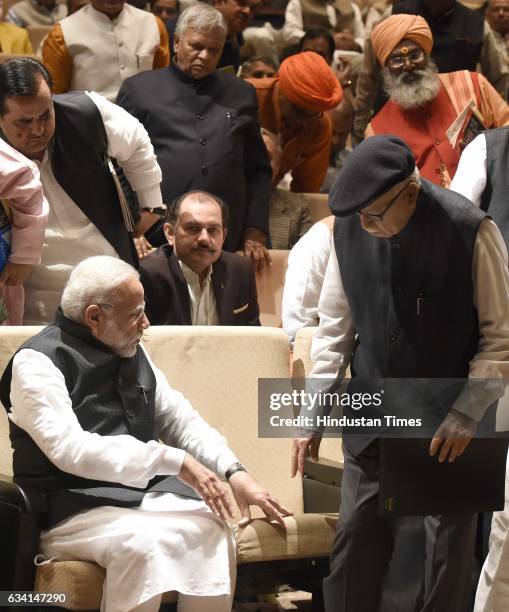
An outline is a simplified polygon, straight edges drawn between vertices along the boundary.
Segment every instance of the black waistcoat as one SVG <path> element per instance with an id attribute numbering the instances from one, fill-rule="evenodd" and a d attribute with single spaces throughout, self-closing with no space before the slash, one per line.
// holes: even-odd
<path id="1" fill-rule="evenodd" d="M 103 121 L 99 110 L 89 96 L 82 92 L 67 93 L 53 97 L 56 125 L 52 158 L 52 168 L 56 180 L 69 196 L 94 224 L 113 247 L 121 258 L 132 265 L 137 265 L 138 261 L 132 240 L 124 224 L 118 195 L 107 164 L 108 143 Z"/>
<path id="2" fill-rule="evenodd" d="M 400 234 L 390 239 L 373 238 L 362 229 L 357 216 L 336 219 L 334 230 L 335 246 L 342 280 L 358 337 L 352 360 L 352 376 L 369 379 L 384 378 L 467 378 L 470 361 L 477 350 L 479 336 L 477 312 L 473 300 L 472 261 L 476 236 L 480 223 L 486 215 L 456 193 L 438 188 L 426 180 L 422 180 L 416 211 L 407 225 Z"/>
<path id="3" fill-rule="evenodd" d="M 133 358 L 119 358 L 91 335 L 88 329 L 67 319 L 59 309 L 55 321 L 20 347 L 33 349 L 46 355 L 63 374 L 74 412 L 83 430 L 104 436 L 113 435 L 130 435 L 143 442 L 158 439 L 155 427 L 155 402 L 156 380 L 152 369 L 143 351 L 139 348 Z M 10 434 L 13 451 L 13 472 L 17 482 L 37 488 L 47 495 L 50 509 L 47 525 L 51 526 L 77 512 L 103 505 L 130 507 L 139 506 L 146 491 L 172 491 L 196 496 L 188 489 L 182 489 L 176 477 L 154 478 L 145 489 L 130 488 L 115 483 L 91 480 L 63 472 L 50 462 L 28 434 L 10 421 Z M 6 410 L 11 410 L 10 391 L 12 368 L 12 359 L 0 380 L 0 398 Z"/>
<path id="4" fill-rule="evenodd" d="M 509 191 L 509 179 L 508 175 L 509 159 L 509 126 L 484 132 L 487 149 L 486 170 L 487 178 L 485 190 L 482 195 L 482 207 L 493 219 L 500 229 L 506 245 L 509 249 L 509 207 L 507 201 L 507 195 Z"/>

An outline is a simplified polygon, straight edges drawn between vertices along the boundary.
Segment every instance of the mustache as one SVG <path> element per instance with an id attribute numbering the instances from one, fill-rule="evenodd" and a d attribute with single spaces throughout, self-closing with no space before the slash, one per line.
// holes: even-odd
<path id="1" fill-rule="evenodd" d="M 213 254 L 217 251 L 216 250 L 212 248 L 206 247 L 195 247 L 194 246 L 193 251 L 202 252 L 207 252 Z"/>

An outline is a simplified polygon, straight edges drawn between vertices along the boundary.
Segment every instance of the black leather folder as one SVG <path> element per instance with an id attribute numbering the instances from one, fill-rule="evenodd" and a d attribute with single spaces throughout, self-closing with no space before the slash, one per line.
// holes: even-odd
<path id="1" fill-rule="evenodd" d="M 438 463 L 437 455 L 429 457 L 430 439 L 408 438 L 390 439 L 381 439 L 380 489 L 379 508 L 381 513 L 399 516 L 409 516 L 484 512 L 504 509 L 505 495 L 505 476 L 507 451 L 509 440 L 505 438 L 474 438 L 462 456 L 458 457 L 454 462 Z"/>

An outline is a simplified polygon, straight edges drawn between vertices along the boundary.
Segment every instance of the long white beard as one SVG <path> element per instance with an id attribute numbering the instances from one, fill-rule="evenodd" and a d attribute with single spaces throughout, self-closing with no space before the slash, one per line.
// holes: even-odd
<path id="1" fill-rule="evenodd" d="M 395 76 L 392 75 L 386 67 L 383 72 L 384 87 L 390 97 L 396 104 L 404 109 L 412 109 L 421 107 L 436 97 L 440 89 L 440 81 L 438 75 L 438 69 L 435 63 L 429 59 L 426 67 L 420 70 L 415 70 L 410 74 L 420 76 L 418 80 L 406 82 L 407 73 L 403 72 Z"/>

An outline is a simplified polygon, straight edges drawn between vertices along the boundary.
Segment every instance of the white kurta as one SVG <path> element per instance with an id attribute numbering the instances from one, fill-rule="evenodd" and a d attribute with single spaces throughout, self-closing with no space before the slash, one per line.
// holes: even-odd
<path id="1" fill-rule="evenodd" d="M 290 252 L 284 286 L 282 305 L 282 326 L 289 339 L 290 344 L 293 348 L 296 332 L 301 328 L 318 325 L 318 304 L 332 243 L 332 231 L 324 222 L 316 222 L 293 247 Z"/>
<path id="2" fill-rule="evenodd" d="M 483 566 L 476 595 L 474 612 L 502 612 L 509 609 L 509 461 L 506 471 L 506 497 L 504 511 L 494 512 L 491 530 L 488 556 Z M 486 162 L 487 154 L 485 135 L 481 134 L 474 139 L 465 149 L 461 157 L 456 174 L 451 184 L 451 188 L 471 200 L 476 206 L 480 206 L 482 195 L 486 186 L 487 178 Z"/>
<path id="3" fill-rule="evenodd" d="M 25 284 L 25 325 L 41 325 L 53 320 L 55 310 L 60 303 L 62 292 L 72 268 L 78 263 L 91 256 L 100 255 L 118 256 L 116 251 L 98 229 L 73 201 L 55 179 L 51 165 L 51 159 L 48 151 L 39 166 L 44 193 L 49 203 L 49 215 L 40 265 L 33 271 Z M 139 121 L 117 106 L 92 91 L 89 95 L 98 107 L 102 117 L 108 140 L 108 153 L 118 161 L 131 185 L 137 193 L 141 207 L 158 207 L 163 202 L 160 190 L 161 173 L 148 135 Z M 112 206 L 120 206 L 119 202 L 113 202 Z"/>
<path id="4" fill-rule="evenodd" d="M 107 612 L 123 612 L 170 589 L 189 595 L 229 595 L 235 576 L 235 549 L 233 537 L 227 525 L 210 512 L 203 502 L 168 493 L 146 495 L 140 508 L 120 508 L 105 506 L 74 515 L 41 535 L 41 553 L 47 557 L 63 560 L 78 559 L 94 561 L 107 569 L 102 608 Z M 180 393 L 171 389 L 162 373 L 152 365 L 156 379 L 156 427 L 161 440 L 144 443 L 128 435 L 102 436 L 83 431 L 75 416 L 62 374 L 44 354 L 25 348 L 14 359 L 11 393 L 12 409 L 11 420 L 28 433 L 47 457 L 62 470 L 86 478 L 104 480 L 142 488 L 153 476 L 179 474 L 186 451 L 221 476 L 237 459 L 218 432 L 206 424 Z"/>
<path id="5" fill-rule="evenodd" d="M 155 15 L 151 13 L 137 8 L 126 3 L 117 18 L 112 20 L 106 15 L 96 10 L 90 4 L 59 22 L 68 51 L 73 60 L 73 66 L 70 90 L 94 90 L 113 102 L 124 80 L 143 71 L 152 69 L 155 53 L 161 43 L 161 38 Z"/>
<path id="6" fill-rule="evenodd" d="M 474 612 L 506 612 L 509 608 L 509 454 L 506 469 L 505 506 L 503 511 L 495 512 L 493 516 L 489 545 L 489 553 L 482 569 L 476 594 Z"/>

